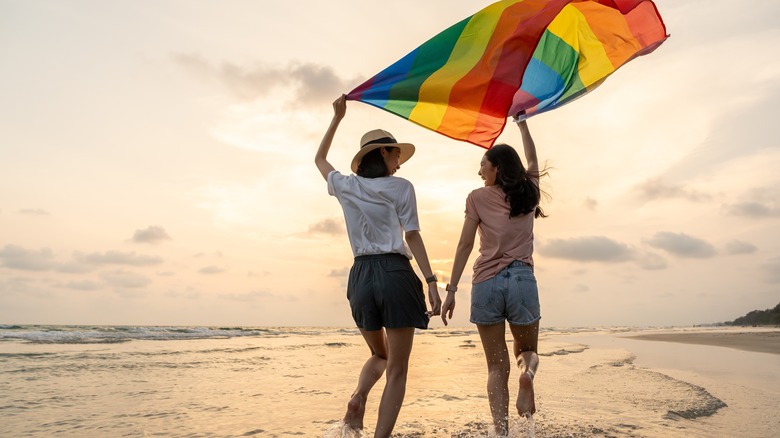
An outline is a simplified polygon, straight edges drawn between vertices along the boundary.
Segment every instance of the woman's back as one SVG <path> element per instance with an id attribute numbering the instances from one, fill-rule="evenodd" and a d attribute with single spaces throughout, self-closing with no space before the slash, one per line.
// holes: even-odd
<path id="1" fill-rule="evenodd" d="M 354 175 L 345 176 L 335 170 L 328 175 L 328 192 L 338 198 L 344 213 L 348 235 L 354 256 L 388 253 L 398 253 L 412 258 L 404 243 L 403 231 L 419 230 L 414 189 L 410 182 L 402 178 L 391 176 L 375 178 L 365 178 Z"/>
<path id="2" fill-rule="evenodd" d="M 516 259 L 533 266 L 533 231 L 534 217 L 533 213 L 509 217 L 510 208 L 501 187 L 494 185 L 477 189 L 470 193 L 466 202 L 466 216 L 479 222 L 478 230 L 480 237 L 480 254 L 475 262 L 473 283 L 477 283 L 493 276 Z"/>

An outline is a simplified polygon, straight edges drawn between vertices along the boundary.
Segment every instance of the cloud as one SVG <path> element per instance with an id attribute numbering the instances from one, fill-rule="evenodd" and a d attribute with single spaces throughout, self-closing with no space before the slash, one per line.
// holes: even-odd
<path id="1" fill-rule="evenodd" d="M 780 217 L 780 209 L 772 205 L 754 201 L 749 202 L 744 202 L 727 205 L 726 208 L 729 214 L 737 216 L 742 216 L 756 218 Z"/>
<path id="2" fill-rule="evenodd" d="M 243 293 L 228 293 L 220 294 L 220 297 L 227 300 L 245 302 L 255 302 L 260 300 L 264 300 L 268 298 L 274 298 L 277 296 L 267 291 L 254 290 L 256 291 L 252 291 Z"/>
<path id="3" fill-rule="evenodd" d="M 615 241 L 603 236 L 591 236 L 587 237 L 564 239 L 551 239 L 539 247 L 540 254 L 550 257 L 587 262 L 622 262 L 630 260 L 633 255 L 630 247 L 622 243 Z"/>
<path id="4" fill-rule="evenodd" d="M 330 66 L 324 66 L 311 63 L 292 63 L 285 68 L 271 67 L 262 65 L 248 68 L 227 62 L 219 64 L 214 63 L 197 54 L 186 54 L 178 53 L 170 55 L 174 62 L 192 74 L 206 80 L 215 82 L 224 87 L 239 99 L 251 101 L 267 95 L 273 91 L 280 88 L 292 89 L 296 96 L 292 101 L 307 105 L 328 102 L 341 93 L 351 84 L 355 83 L 355 79 L 346 81 L 338 77 Z"/>
<path id="5" fill-rule="evenodd" d="M 780 283 L 780 257 L 776 257 L 765 262 L 761 267 L 761 270 L 765 273 L 766 277 L 766 281 L 769 283 Z"/>
<path id="6" fill-rule="evenodd" d="M 6 245 L 0 252 L 0 265 L 9 268 L 28 271 L 57 271 L 67 273 L 81 273 L 88 272 L 94 269 L 94 267 L 77 260 L 64 263 L 60 263 L 55 260 L 54 254 L 49 248 L 44 248 L 37 251 L 29 250 L 19 246 L 13 245 Z"/>
<path id="7" fill-rule="evenodd" d="M 750 88 L 750 93 L 733 93 L 734 96 L 740 96 L 740 101 L 733 103 L 739 106 L 723 112 L 721 119 L 713 121 L 714 126 L 706 139 L 695 149 L 665 172 L 665 177 L 674 180 L 689 180 L 711 175 L 731 165 L 736 157 L 744 158 L 764 153 L 769 149 L 778 148 L 778 142 L 774 140 L 776 103 L 780 97 L 780 87 L 775 75 L 769 74 L 766 79 L 750 79 L 743 75 L 738 76 L 745 81 L 736 82 L 744 89 Z M 769 66 L 779 62 L 772 59 L 765 67 L 767 72 L 778 68 Z M 761 60 L 747 60 L 744 65 L 749 66 Z M 761 50 L 755 50 L 756 56 L 763 56 Z M 771 44 L 770 40 L 763 42 Z M 757 74 L 758 70 L 751 70 Z"/>
<path id="8" fill-rule="evenodd" d="M 753 253 L 757 250 L 756 246 L 750 243 L 736 240 L 726 243 L 726 253 L 734 255 L 745 254 L 749 254 Z"/>
<path id="9" fill-rule="evenodd" d="M 77 261 L 88 264 L 99 265 L 104 265 L 111 264 L 118 265 L 141 266 L 150 266 L 162 263 L 162 259 L 157 257 L 140 255 L 136 255 L 134 252 L 126 253 L 114 251 L 109 251 L 104 253 L 80 254 L 76 254 L 74 257 Z"/>
<path id="10" fill-rule="evenodd" d="M 598 203 L 595 199 L 588 197 L 583 202 L 583 206 L 587 209 L 594 211 L 597 209 Z"/>
<path id="11" fill-rule="evenodd" d="M 675 185 L 664 182 L 661 178 L 652 178 L 636 187 L 640 198 L 644 202 L 648 202 L 656 200 L 667 199 L 682 198 L 690 201 L 697 202 L 707 201 L 711 199 L 710 195 L 686 188 L 681 185 Z"/>
<path id="12" fill-rule="evenodd" d="M 101 253 L 84 254 L 76 253 L 73 260 L 65 263 L 61 263 L 55 260 L 55 255 L 50 249 L 44 248 L 36 251 L 13 245 L 6 245 L 0 252 L 0 264 L 8 268 L 31 271 L 47 271 L 54 270 L 66 273 L 83 273 L 93 270 L 95 266 L 110 265 L 145 266 L 150 266 L 162 263 L 162 258 L 112 251 Z"/>
<path id="13" fill-rule="evenodd" d="M 7 298 L 17 296 L 21 298 L 22 296 L 26 299 L 33 297 L 44 299 L 48 299 L 52 297 L 52 292 L 50 288 L 40 286 L 41 282 L 39 278 L 21 277 L 13 277 L 6 279 L 0 278 L 0 296 Z"/>
<path id="14" fill-rule="evenodd" d="M 724 205 L 726 212 L 732 215 L 755 218 L 773 218 L 780 217 L 780 183 L 776 182 L 772 184 L 753 188 L 741 195 L 741 199 L 747 199 L 745 201 Z"/>
<path id="15" fill-rule="evenodd" d="M 163 227 L 157 226 L 150 226 L 145 229 L 141 230 L 136 230 L 132 238 L 132 241 L 138 243 L 146 243 L 155 244 L 165 240 L 171 240 L 171 237 L 167 233 Z"/>
<path id="16" fill-rule="evenodd" d="M 18 211 L 19 214 L 37 216 L 48 216 L 49 214 L 50 213 L 45 210 L 41 209 L 23 209 Z"/>
<path id="17" fill-rule="evenodd" d="M 89 280 L 82 281 L 71 281 L 58 286 L 68 289 L 83 291 L 88 291 L 97 290 L 101 288 L 100 284 Z"/>
<path id="18" fill-rule="evenodd" d="M 96 265 L 88 264 L 77 260 L 60 263 L 54 268 L 59 272 L 68 273 L 72 274 L 89 272 L 94 270 Z"/>
<path id="19" fill-rule="evenodd" d="M 198 270 L 199 273 L 208 275 L 212 275 L 219 274 L 226 271 L 224 269 L 216 266 L 211 265 L 202 268 Z"/>
<path id="20" fill-rule="evenodd" d="M 590 291 L 590 287 L 586 285 L 582 284 L 578 284 L 574 286 L 573 291 L 576 293 L 583 293 L 588 292 Z"/>
<path id="21" fill-rule="evenodd" d="M 151 284 L 151 280 L 143 275 L 123 270 L 116 270 L 118 271 L 104 272 L 100 274 L 101 278 L 112 286 L 119 288 L 141 288 Z"/>
<path id="22" fill-rule="evenodd" d="M 330 219 L 325 219 L 318 222 L 309 226 L 309 233 L 315 233 L 331 235 L 340 235 L 344 234 L 345 230 L 343 223 L 343 221 L 329 218 Z"/>
<path id="23" fill-rule="evenodd" d="M 281 295 L 262 290 L 256 290 L 244 293 L 229 293 L 221 294 L 220 298 L 227 300 L 248 303 L 264 302 L 270 299 L 291 302 L 298 301 L 298 298 L 292 295 Z"/>
<path id="24" fill-rule="evenodd" d="M 708 258 L 714 256 L 716 252 L 713 246 L 704 240 L 693 237 L 683 233 L 659 232 L 645 242 L 656 248 L 661 249 L 679 257 L 694 258 Z"/>
<path id="25" fill-rule="evenodd" d="M 330 277 L 339 278 L 343 279 L 348 277 L 350 269 L 349 267 L 343 267 L 345 268 L 331 270 L 329 274 L 327 275 Z"/>
<path id="26" fill-rule="evenodd" d="M 645 252 L 636 256 L 636 261 L 639 266 L 643 269 L 648 270 L 659 270 L 667 268 L 667 261 L 661 256 L 657 254 L 649 252 Z"/>
<path id="27" fill-rule="evenodd" d="M 45 271 L 55 269 L 57 264 L 54 260 L 54 254 L 50 249 L 44 248 L 37 251 L 33 251 L 14 245 L 6 245 L 0 252 L 0 261 L 2 265 L 9 268 L 31 271 Z"/>

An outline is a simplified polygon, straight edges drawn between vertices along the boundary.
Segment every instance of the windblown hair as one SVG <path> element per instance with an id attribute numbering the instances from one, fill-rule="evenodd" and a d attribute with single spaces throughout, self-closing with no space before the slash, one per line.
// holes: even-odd
<path id="1" fill-rule="evenodd" d="M 515 149 L 506 144 L 496 144 L 484 154 L 488 160 L 493 166 L 497 167 L 496 184 L 501 187 L 505 194 L 505 200 L 510 204 L 510 211 L 509 218 L 534 212 L 534 218 L 547 217 L 539 205 L 542 193 L 537 184 L 533 182 L 531 178 L 537 179 L 548 174 L 546 169 L 534 175 L 529 174 L 523 165 L 519 156 Z"/>
<path id="2" fill-rule="evenodd" d="M 394 149 L 399 149 L 391 146 L 389 147 L 384 147 L 375 149 L 363 156 L 358 166 L 357 175 L 366 178 L 375 178 L 388 176 L 390 173 L 381 154 L 381 149 L 384 149 L 390 152 Z"/>

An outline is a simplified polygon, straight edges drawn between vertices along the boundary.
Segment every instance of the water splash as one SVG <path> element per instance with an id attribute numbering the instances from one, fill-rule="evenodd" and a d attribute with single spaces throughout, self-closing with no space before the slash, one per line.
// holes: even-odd
<path id="1" fill-rule="evenodd" d="M 528 416 L 530 417 L 522 418 L 513 422 L 512 426 L 509 432 L 508 438 L 535 438 L 535 421 L 533 416 Z"/>
<path id="2" fill-rule="evenodd" d="M 359 430 L 352 428 L 344 423 L 342 419 L 339 422 L 333 425 L 324 432 L 322 438 L 365 438 L 366 436 L 363 430 Z"/>

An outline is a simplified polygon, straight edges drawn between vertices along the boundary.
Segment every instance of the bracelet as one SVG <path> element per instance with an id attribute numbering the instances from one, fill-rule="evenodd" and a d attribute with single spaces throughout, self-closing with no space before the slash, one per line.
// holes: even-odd
<path id="1" fill-rule="evenodd" d="M 445 291 L 449 292 L 453 292 L 453 293 L 457 292 L 457 286 L 451 286 L 448 282 L 445 288 Z"/>
<path id="2" fill-rule="evenodd" d="M 438 279 L 436 274 L 434 272 L 430 277 L 426 277 L 425 280 L 426 284 L 435 283 L 433 282 L 438 282 Z"/>

